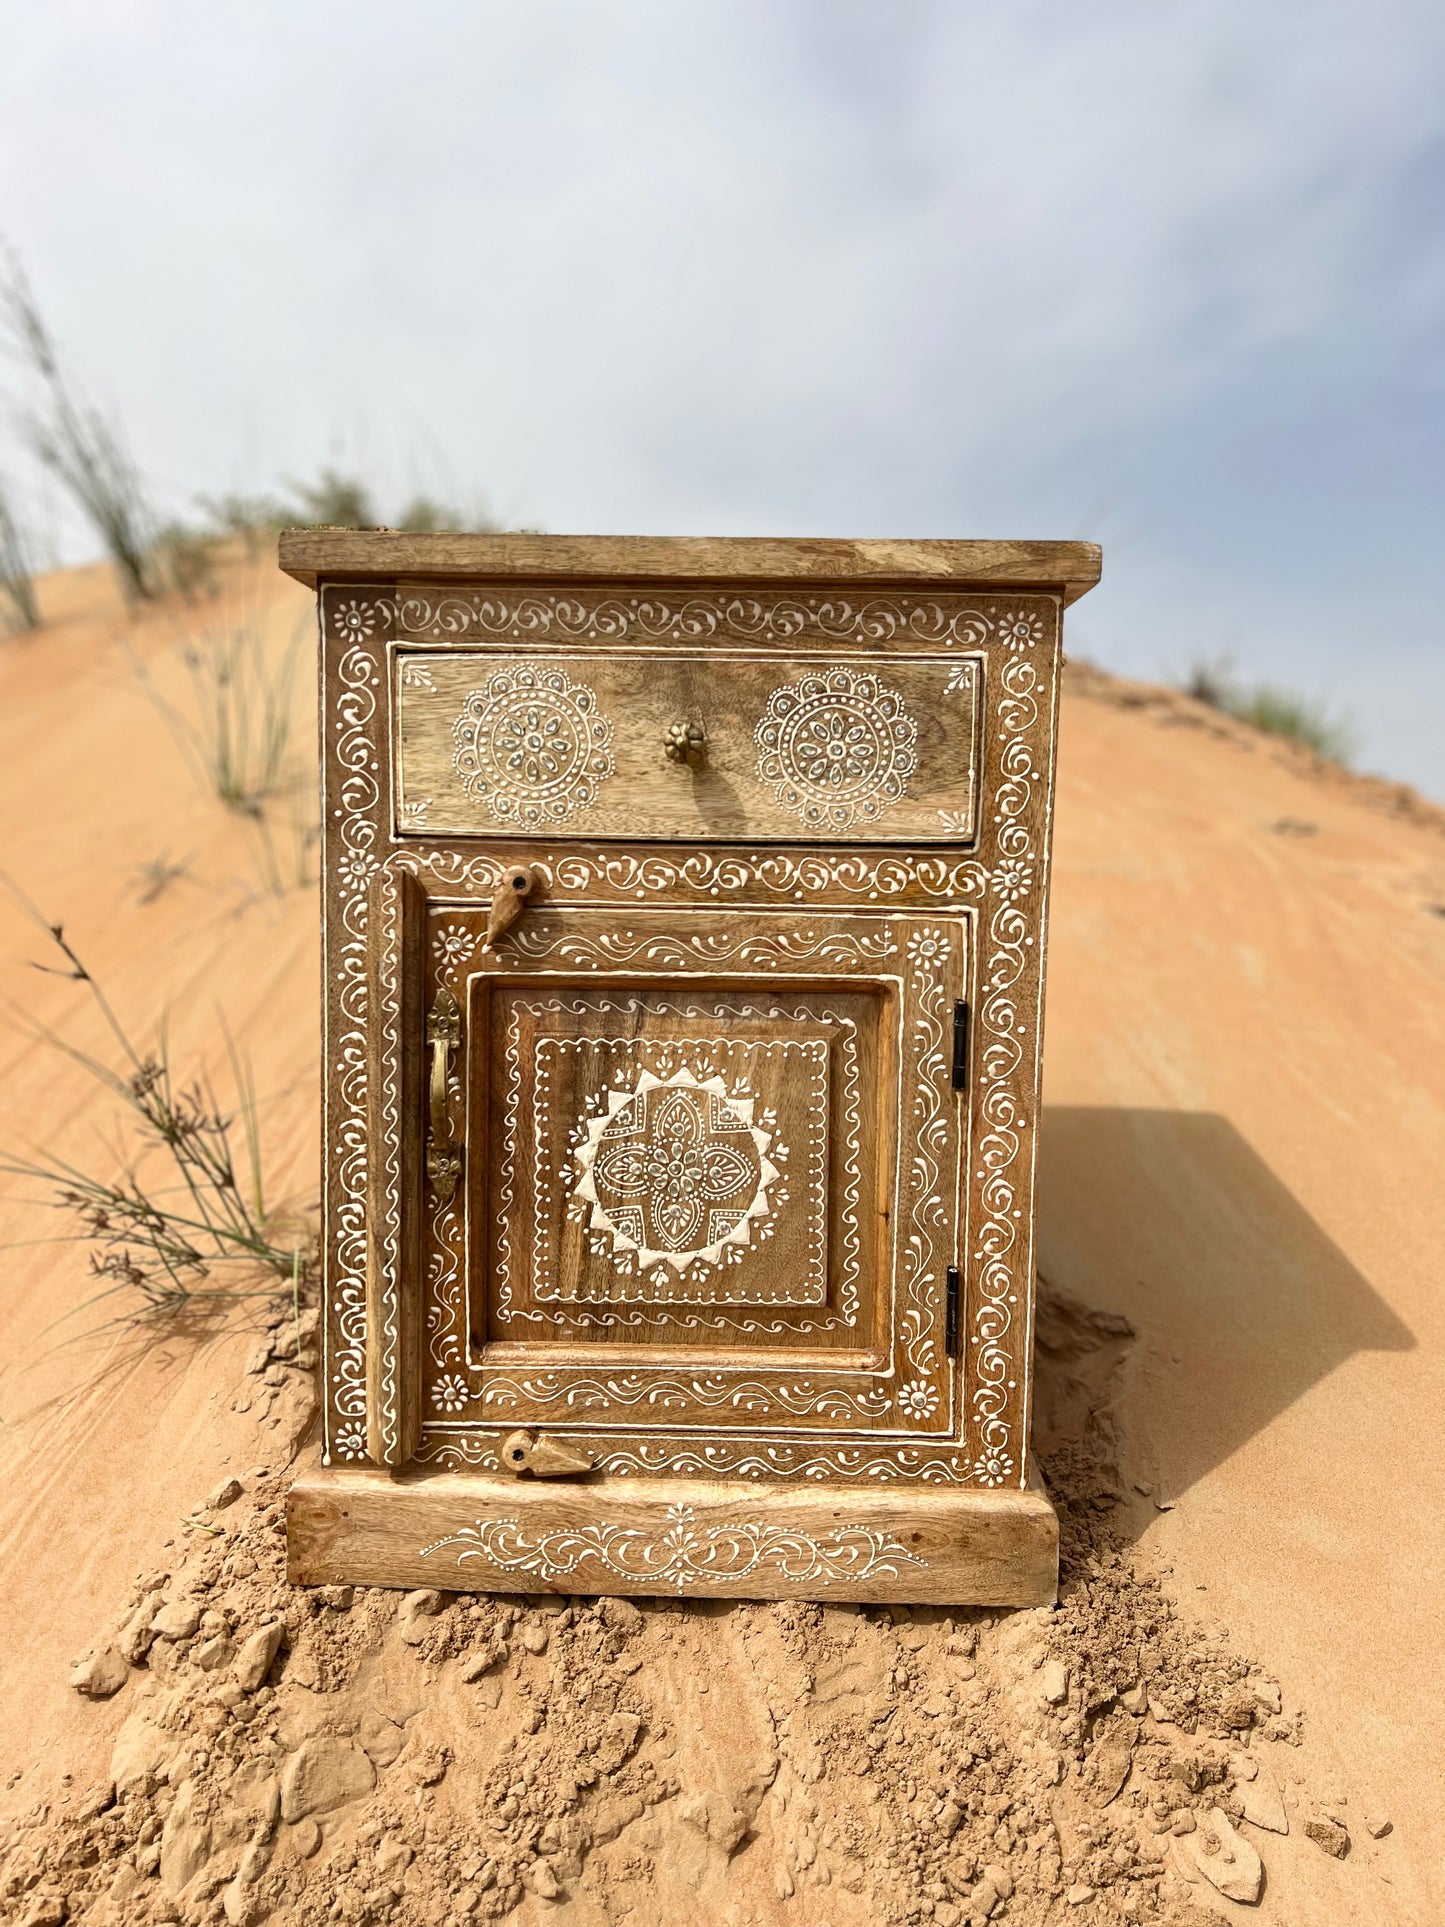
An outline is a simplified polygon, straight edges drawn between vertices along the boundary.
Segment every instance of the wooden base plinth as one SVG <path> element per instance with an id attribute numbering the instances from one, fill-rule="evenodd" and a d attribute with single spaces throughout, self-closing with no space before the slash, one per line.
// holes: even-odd
<path id="1" fill-rule="evenodd" d="M 393 1476 L 381 1471 L 316 1468 L 299 1476 L 288 1498 L 289 1575 L 296 1585 L 343 1583 L 512 1593 L 621 1594 L 998 1606 L 1048 1605 L 1056 1597 L 1058 1542 L 1057 1516 L 1042 1491 L 959 1491 L 914 1485 L 856 1490 L 737 1482 L 624 1479 L 556 1482 L 447 1474 Z"/>

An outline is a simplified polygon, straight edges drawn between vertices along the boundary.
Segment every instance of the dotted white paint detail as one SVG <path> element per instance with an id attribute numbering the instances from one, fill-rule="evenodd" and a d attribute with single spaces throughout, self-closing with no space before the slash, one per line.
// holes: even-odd
<path id="1" fill-rule="evenodd" d="M 771 789 L 778 806 L 811 827 L 840 831 L 877 818 L 906 795 L 908 783 L 917 766 L 917 727 L 900 694 L 872 672 L 837 667 L 808 675 L 774 689 L 755 731 L 758 781 Z"/>
<path id="2" fill-rule="evenodd" d="M 555 826 L 592 807 L 602 784 L 613 774 L 612 722 L 601 712 L 595 692 L 585 684 L 572 681 L 564 669 L 541 662 L 523 662 L 495 670 L 482 688 L 470 691 L 453 726 L 453 766 L 465 792 L 484 802 L 496 822 L 511 826 Z"/>

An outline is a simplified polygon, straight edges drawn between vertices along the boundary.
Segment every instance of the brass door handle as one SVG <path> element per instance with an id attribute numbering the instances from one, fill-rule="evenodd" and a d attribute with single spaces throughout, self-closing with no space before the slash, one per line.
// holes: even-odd
<path id="1" fill-rule="evenodd" d="M 439 1199 L 445 1203 L 453 1197 L 461 1166 L 460 1149 L 452 1139 L 447 1108 L 447 1080 L 449 1056 L 461 1044 L 461 1019 L 460 1006 L 450 988 L 444 986 L 439 992 L 426 1021 L 426 1041 L 431 1054 L 429 1097 L 431 1139 L 426 1158 L 428 1176 Z"/>
<path id="2" fill-rule="evenodd" d="M 702 767 L 706 760 L 708 744 L 705 725 L 700 722 L 675 722 L 668 727 L 664 739 L 664 748 L 667 758 L 675 763 L 696 769 Z"/>

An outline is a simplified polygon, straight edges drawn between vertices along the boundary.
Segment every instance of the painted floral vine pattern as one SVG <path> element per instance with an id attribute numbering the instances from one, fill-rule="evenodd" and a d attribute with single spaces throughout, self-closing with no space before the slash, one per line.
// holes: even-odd
<path id="1" fill-rule="evenodd" d="M 903 1566 L 926 1566 L 928 1562 L 891 1536 L 876 1529 L 845 1525 L 818 1537 L 794 1527 L 749 1521 L 703 1526 L 690 1505 L 668 1507 L 666 1528 L 609 1523 L 557 1527 L 530 1533 L 517 1518 L 479 1520 L 420 1549 L 422 1557 L 451 1550 L 459 1567 L 476 1560 L 502 1573 L 551 1581 L 580 1574 L 684 1592 L 691 1587 L 741 1579 L 761 1572 L 795 1585 L 843 1585 L 899 1575 Z"/>
<path id="2" fill-rule="evenodd" d="M 1033 1253 L 1018 1227 L 1030 1222 L 1033 1156 L 1029 1145 L 1039 1037 L 1025 902 L 1045 883 L 1041 837 L 1053 700 L 1052 663 L 1041 671 L 1038 654 L 1055 633 L 1057 599 L 887 592 L 872 595 L 598 592 L 550 595 L 503 589 L 395 598 L 372 585 L 331 585 L 318 598 L 330 693 L 324 846 L 329 901 L 323 962 L 329 994 L 326 1133 L 329 1315 L 324 1337 L 327 1456 L 365 1457 L 365 946 L 367 885 L 389 843 L 382 805 L 382 655 L 392 635 L 441 641 L 611 638 L 664 643 L 728 638 L 783 645 L 808 637 L 885 651 L 931 644 L 992 651 L 986 675 L 1000 690 L 989 706 L 979 851 L 971 855 L 791 850 L 596 853 L 567 848 L 529 852 L 549 885 L 592 901 L 797 901 L 831 895 L 869 904 L 925 901 L 987 909 L 979 988 L 980 1066 L 970 1184 L 969 1262 L 980 1288 L 970 1293 L 967 1371 L 973 1423 L 970 1447 L 814 1446 L 785 1438 L 683 1442 L 660 1437 L 617 1447 L 600 1438 L 610 1472 L 729 1472 L 741 1476 L 1023 1483 L 1027 1467 L 1012 1415 L 1027 1379 L 1029 1331 L 1020 1316 Z M 407 859 L 434 892 L 491 893 L 503 875 L 497 855 L 451 846 L 415 849 Z M 424 1436 L 417 1457 L 424 1463 L 496 1466 L 494 1442 L 481 1434 Z M 433 1254 L 429 1293 L 454 1256 Z"/>

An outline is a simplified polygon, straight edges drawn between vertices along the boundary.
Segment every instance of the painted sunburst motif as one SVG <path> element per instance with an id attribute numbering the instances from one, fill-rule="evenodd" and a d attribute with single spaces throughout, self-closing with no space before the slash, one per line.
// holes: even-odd
<path id="1" fill-rule="evenodd" d="M 602 1114 L 584 1119 L 585 1133 L 575 1153 L 579 1170 L 573 1197 L 590 1207 L 589 1229 L 611 1239 L 612 1256 L 647 1270 L 664 1263 L 680 1273 L 697 1263 L 720 1265 L 730 1249 L 750 1245 L 754 1225 L 773 1210 L 768 1191 L 781 1175 L 769 1156 L 772 1135 L 754 1122 L 754 1099 L 730 1093 L 721 1075 L 701 1080 L 684 1067 L 665 1080 L 643 1069 L 633 1087 L 608 1090 Z"/>

